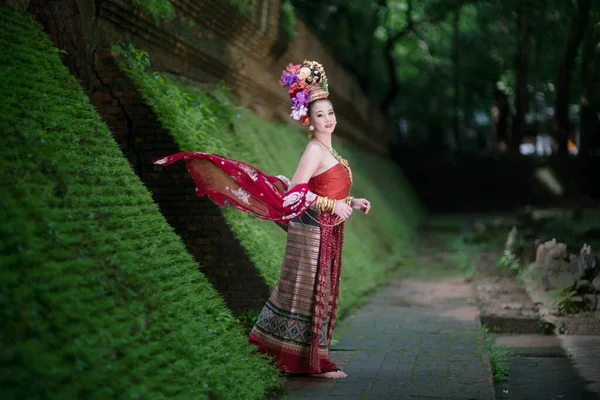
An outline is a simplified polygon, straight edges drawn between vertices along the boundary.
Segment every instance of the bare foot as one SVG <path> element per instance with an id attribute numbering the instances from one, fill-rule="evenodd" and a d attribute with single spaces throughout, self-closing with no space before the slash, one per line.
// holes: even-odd
<path id="1" fill-rule="evenodd" d="M 343 371 L 337 370 L 339 371 L 332 371 L 324 373 L 318 374 L 311 374 L 312 377 L 324 378 L 329 379 L 340 379 L 347 378 L 347 373 L 346 375 Z"/>

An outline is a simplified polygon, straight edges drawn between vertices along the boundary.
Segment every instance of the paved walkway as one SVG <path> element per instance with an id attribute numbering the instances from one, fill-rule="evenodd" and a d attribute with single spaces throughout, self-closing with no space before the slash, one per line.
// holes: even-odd
<path id="1" fill-rule="evenodd" d="M 600 400 L 600 336 L 567 336 L 515 334 L 499 334 L 494 335 L 496 343 L 508 346 L 512 355 L 502 363 L 508 366 L 508 380 L 497 385 L 497 398 L 507 400 L 533 399 L 580 400 Z"/>
<path id="2" fill-rule="evenodd" d="M 477 310 L 472 301 L 471 284 L 465 284 L 460 278 L 449 278 L 432 282 L 415 279 L 398 279 L 374 293 L 357 313 L 338 325 L 339 343 L 332 349 L 331 358 L 350 376 L 345 380 L 333 380 L 305 377 L 289 378 L 287 384 L 288 394 L 283 398 L 288 400 L 303 399 L 473 399 L 481 400 L 494 399 L 494 389 Z"/>

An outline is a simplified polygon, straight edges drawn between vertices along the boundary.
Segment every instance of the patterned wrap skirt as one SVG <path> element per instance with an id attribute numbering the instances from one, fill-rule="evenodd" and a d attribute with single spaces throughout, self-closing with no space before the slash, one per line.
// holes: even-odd
<path id="1" fill-rule="evenodd" d="M 311 367 L 310 360 L 311 342 L 315 300 L 321 248 L 321 229 L 318 223 L 318 213 L 311 209 L 289 222 L 286 248 L 280 276 L 268 300 L 262 310 L 249 336 L 249 342 L 257 346 L 260 352 L 270 355 L 280 370 L 293 374 L 323 373 L 337 370 L 337 366 L 329 360 L 329 347 L 335 319 L 335 306 L 338 300 L 331 297 L 338 295 L 330 290 L 324 290 L 322 327 L 319 334 L 318 359 L 319 368 Z M 332 268 L 328 268 L 325 280 L 326 288 L 331 288 Z"/>

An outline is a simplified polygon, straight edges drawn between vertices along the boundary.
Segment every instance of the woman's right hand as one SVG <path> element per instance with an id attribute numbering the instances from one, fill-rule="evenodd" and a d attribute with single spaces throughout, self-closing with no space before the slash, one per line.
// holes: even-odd
<path id="1" fill-rule="evenodd" d="M 346 220 L 351 216 L 352 212 L 352 207 L 347 204 L 346 204 L 345 200 L 336 200 L 333 212 L 333 214 L 339 217 L 345 221 Z"/>

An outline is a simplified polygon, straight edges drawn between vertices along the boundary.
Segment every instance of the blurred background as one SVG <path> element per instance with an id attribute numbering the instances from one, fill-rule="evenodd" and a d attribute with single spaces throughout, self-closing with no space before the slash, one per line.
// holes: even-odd
<path id="1" fill-rule="evenodd" d="M 293 0 L 297 13 L 335 53 L 346 68 L 355 75 L 362 90 L 393 122 L 392 156 L 401 166 L 431 211 L 505 209 L 530 203 L 541 204 L 564 203 L 565 199 L 580 204 L 598 204 L 599 190 L 598 182 L 600 147 L 599 121 L 600 45 L 599 8 L 595 1 L 408 1 L 325 1 Z"/>
<path id="2" fill-rule="evenodd" d="M 285 383 L 278 370 L 247 344 L 247 337 L 278 277 L 287 236 L 280 227 L 195 196 L 195 185 L 184 165 L 154 166 L 152 160 L 183 150 L 216 153 L 256 165 L 268 174 L 292 176 L 308 139 L 306 130 L 291 119 L 289 95 L 278 83 L 285 66 L 313 59 L 324 65 L 337 118 L 334 146 L 354 169 L 353 196 L 369 198 L 373 207 L 368 216 L 355 213 L 346 225 L 339 316 L 340 325 L 359 312 L 371 294 L 388 290 L 400 322 L 412 312 L 418 318 L 423 306 L 440 314 L 440 326 L 453 330 L 456 307 L 473 309 L 471 328 L 453 337 L 475 351 L 482 382 L 496 381 L 496 398 L 549 398 L 575 392 L 576 400 L 600 391 L 598 356 L 600 332 L 600 264 L 595 253 L 600 245 L 600 1 L 584 0 L 2 0 L 0 7 L 0 132 L 0 180 L 4 194 L 0 200 L 0 385 L 5 398 L 136 398 L 245 399 L 279 398 Z M 402 337 L 409 343 L 422 343 L 417 328 Z M 505 365 L 508 345 L 524 349 Z M 464 391 L 472 376 L 455 376 Z M 411 372 L 429 374 L 431 367 L 411 368 Z M 456 302 L 442 297 L 464 292 Z"/>

